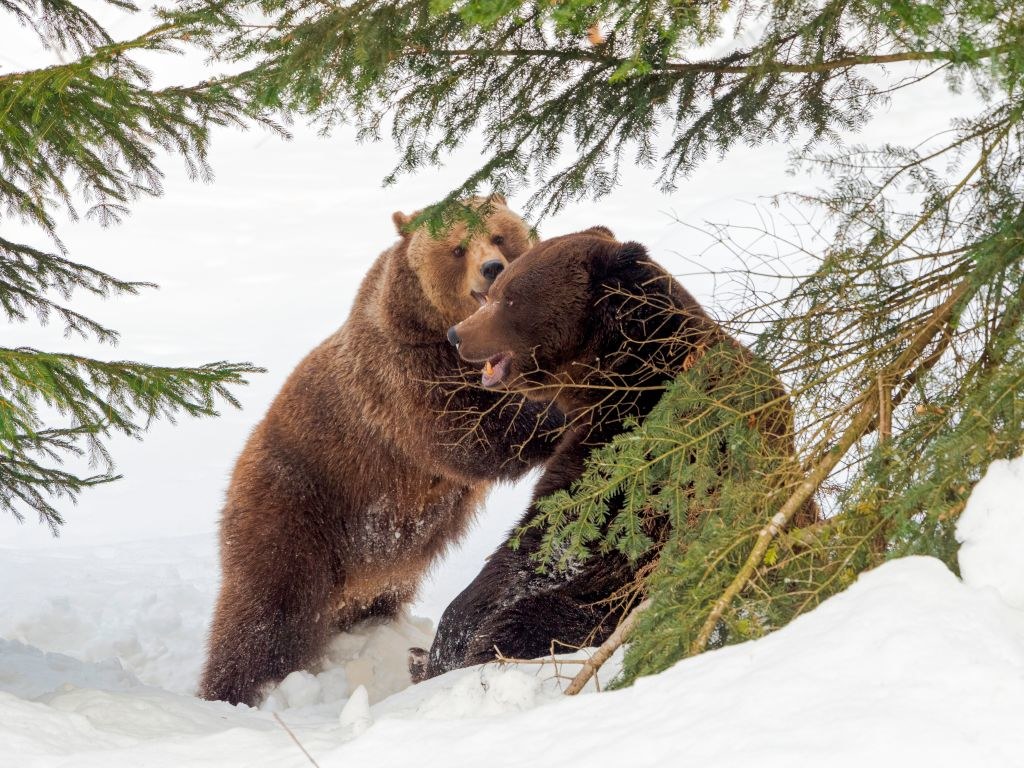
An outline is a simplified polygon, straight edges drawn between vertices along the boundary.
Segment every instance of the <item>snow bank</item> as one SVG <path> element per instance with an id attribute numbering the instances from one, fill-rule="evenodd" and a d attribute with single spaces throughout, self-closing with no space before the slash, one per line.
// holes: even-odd
<path id="1" fill-rule="evenodd" d="M 961 545 L 957 558 L 964 582 L 978 588 L 991 588 L 1008 604 L 1024 610 L 1024 457 L 1013 461 L 996 461 L 991 464 L 982 480 L 975 486 L 957 524 L 956 535 Z"/>
<path id="2" fill-rule="evenodd" d="M 20 584 L 20 597 L 0 596 L 0 665 L 0 766 L 301 766 L 308 762 L 275 718 L 280 717 L 321 766 L 512 766 L 713 764 L 718 768 L 733 766 L 855 765 L 1020 766 L 1024 743 L 1018 715 L 1024 710 L 1024 572 L 1016 553 L 1024 544 L 1024 459 L 994 464 L 973 495 L 960 522 L 962 582 L 936 559 L 917 557 L 890 562 L 860 577 L 849 589 L 770 637 L 691 658 L 626 690 L 567 699 L 550 664 L 503 667 L 494 664 L 458 671 L 404 690 L 404 648 L 429 636 L 429 624 L 406 616 L 394 624 L 361 627 L 335 640 L 320 667 L 292 674 L 273 690 L 261 710 L 200 701 L 188 695 L 202 658 L 203 617 L 212 597 L 213 557 L 185 539 L 176 547 L 162 541 L 160 557 L 141 546 L 81 555 L 63 571 L 53 562 L 39 565 L 16 552 L 0 552 L 0 578 Z M 70 578 L 75 569 L 89 578 Z"/>
<path id="3" fill-rule="evenodd" d="M 0 583 L 18 587 L 0 591 L 0 636 L 50 651 L 68 654 L 84 661 L 99 662 L 115 657 L 142 682 L 178 693 L 191 693 L 195 688 L 203 661 L 202 650 L 218 582 L 216 543 L 212 537 L 195 536 L 157 541 L 59 550 L 55 552 L 0 549 Z"/>
<path id="4" fill-rule="evenodd" d="M 864 575 L 853 587 L 773 636 L 691 659 L 658 676 L 642 680 L 630 689 L 577 700 L 544 701 L 547 705 L 525 713 L 443 729 L 423 720 L 379 721 L 360 739 L 327 755 L 338 765 L 407 766 L 414 755 L 442 752 L 451 765 L 482 764 L 491 767 L 533 765 L 664 765 L 685 763 L 721 766 L 866 765 L 1019 765 L 1024 739 L 1018 716 L 1024 706 L 1024 614 L 964 585 L 936 559 L 907 557 Z"/>

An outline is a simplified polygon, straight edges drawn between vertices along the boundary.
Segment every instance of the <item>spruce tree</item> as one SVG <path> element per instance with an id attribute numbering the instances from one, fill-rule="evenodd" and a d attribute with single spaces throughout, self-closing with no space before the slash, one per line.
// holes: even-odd
<path id="1" fill-rule="evenodd" d="M 151 286 L 119 279 L 72 259 L 57 236 L 57 217 L 85 215 L 107 225 L 119 221 L 135 198 L 161 193 L 160 152 L 178 153 L 194 176 L 207 175 L 206 156 L 210 127 L 264 117 L 245 103 L 227 81 L 152 89 L 148 72 L 132 56 L 138 51 L 174 52 L 183 41 L 171 23 L 164 23 L 135 38 L 116 42 L 85 9 L 63 0 L 0 0 L 0 18 L 6 18 L 4 35 L 17 34 L 11 27 L 36 36 L 52 51 L 71 61 L 28 71 L 0 72 L 0 303 L 8 323 L 57 322 L 68 336 L 114 344 L 119 334 L 75 310 L 75 294 L 131 295 Z M 116 479 L 114 462 L 106 446 L 114 432 L 138 438 L 154 419 L 215 415 L 218 401 L 237 404 L 230 390 L 258 369 L 246 363 L 219 362 L 187 367 L 156 366 L 134 361 L 110 361 L 17 346 L 17 342 L 0 345 L 0 509 L 20 520 L 31 511 L 56 534 L 64 519 L 55 502 L 75 499 L 85 488 Z M 31 224 L 42 242 L 28 243 L 3 233 L 14 222 Z M 76 456 L 90 459 L 87 471 L 70 470 L 65 463 Z M 130 3 L 115 2 L 123 10 L 133 9 Z M 16 341 L 16 328 L 3 335 Z"/>
<path id="2" fill-rule="evenodd" d="M 390 132 L 400 158 L 386 182 L 441 162 L 476 131 L 485 137 L 484 162 L 444 200 L 445 205 L 484 189 L 510 193 L 528 185 L 536 190 L 527 209 L 544 216 L 570 201 L 605 194 L 617 185 L 622 162 L 658 169 L 660 188 L 672 191 L 692 167 L 740 142 L 756 145 L 799 136 L 813 146 L 863 125 L 893 86 L 906 87 L 939 69 L 955 80 L 975 77 L 1005 84 L 1020 64 L 1021 11 L 1013 0 L 916 2 L 795 0 L 744 3 L 564 0 L 554 3 L 513 0 L 364 0 L 343 4 L 290 0 L 186 0 L 173 16 L 222 60 L 252 64 L 247 83 L 252 97 L 261 103 L 310 116 L 326 131 L 341 123 L 355 124 L 363 138 L 374 139 Z M 897 83 L 879 75 L 881 66 L 919 62 L 924 68 Z"/>
<path id="3" fill-rule="evenodd" d="M 401 154 L 390 180 L 442 161 L 476 130 L 487 142 L 482 165 L 426 216 L 440 218 L 453 201 L 486 186 L 506 192 L 533 185 L 532 211 L 544 216 L 572 200 L 601 196 L 616 186 L 623 161 L 658 169 L 661 188 L 671 191 L 694 165 L 737 144 L 801 140 L 794 159 L 830 173 L 832 188 L 797 201 L 803 210 L 818 208 L 823 236 L 811 252 L 769 230 L 790 261 L 755 251 L 746 256 L 789 277 L 789 291 L 770 298 L 751 293 L 735 320 L 736 330 L 757 329 L 755 352 L 788 384 L 795 404 L 798 463 L 773 454 L 750 428 L 765 408 L 756 372 L 743 370 L 722 350 L 712 350 L 670 386 L 656 412 L 593 457 L 577 488 L 543 502 L 547 546 L 538 567 L 558 568 L 599 548 L 615 548 L 632 557 L 661 553 L 630 593 L 617 596 L 627 608 L 647 595 L 626 661 L 626 680 L 661 669 L 681 657 L 776 629 L 849 583 L 865 568 L 906 553 L 929 553 L 956 567 L 953 527 L 973 484 L 993 459 L 1018 455 L 1024 447 L 1024 335 L 1021 330 L 1024 266 L 1024 10 L 1012 0 L 794 0 L 744 3 L 568 0 L 551 4 L 514 0 L 364 0 L 340 6 L 303 0 L 190 0 L 174 18 L 223 60 L 252 62 L 243 84 L 254 103 L 310 116 L 326 128 L 352 121 L 367 138 L 389 131 Z M 949 129 L 913 147 L 842 146 L 840 134 L 861 128 L 892 89 L 908 89 L 938 73 L 954 89 L 972 87 L 983 100 L 977 115 L 950 115 Z M 813 495 L 825 514 L 821 522 L 799 529 L 789 524 Z M 669 537 L 654 542 L 645 532 L 667 518 Z"/>

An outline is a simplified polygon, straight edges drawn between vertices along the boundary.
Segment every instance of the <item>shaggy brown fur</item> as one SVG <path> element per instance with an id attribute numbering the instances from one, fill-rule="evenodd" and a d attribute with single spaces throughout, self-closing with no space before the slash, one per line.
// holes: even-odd
<path id="1" fill-rule="evenodd" d="M 364 280 L 347 323 L 299 364 L 249 439 L 235 467 L 221 521 L 222 581 L 200 693 L 204 698 L 255 704 L 264 685 L 316 660 L 330 635 L 365 617 L 394 615 L 400 605 L 412 598 L 426 569 L 465 529 L 493 480 L 516 478 L 550 454 L 562 422 L 556 410 L 466 384 L 469 370 L 444 338 L 447 327 L 469 315 L 479 304 L 472 292 L 485 293 L 497 271 L 531 245 L 527 225 L 496 197 L 484 231 L 467 240 L 465 228 L 457 227 L 439 240 L 422 230 L 406 232 L 409 216 L 394 214 L 401 240 L 380 256 Z"/>
<path id="2" fill-rule="evenodd" d="M 608 229 L 601 227 L 540 243 L 508 268 L 494 284 L 486 305 L 451 330 L 450 337 L 464 359 L 484 363 L 483 384 L 519 392 L 533 399 L 555 402 L 570 423 L 534 491 L 534 501 L 570 487 L 581 475 L 589 453 L 623 431 L 625 418 L 643 419 L 660 399 L 663 385 L 680 373 L 691 356 L 718 342 L 735 343 L 684 288 L 649 258 L 640 244 L 616 242 Z M 555 647 L 574 647 L 603 641 L 616 625 L 616 617 L 608 615 L 607 600 L 633 583 L 639 567 L 616 552 L 594 556 L 563 573 L 538 573 L 531 558 L 540 546 L 541 531 L 531 527 L 515 551 L 505 544 L 492 554 L 479 575 L 445 610 L 428 657 L 414 651 L 410 659 L 410 674 L 419 679 L 495 658 L 495 647 L 508 657 L 531 658 L 548 654 Z M 780 383 L 777 392 L 782 405 L 765 413 L 758 428 L 777 442 L 779 452 L 792 452 L 791 411 Z M 527 525 L 539 512 L 533 504 L 518 525 Z M 810 504 L 805 514 L 812 520 L 816 510 Z"/>

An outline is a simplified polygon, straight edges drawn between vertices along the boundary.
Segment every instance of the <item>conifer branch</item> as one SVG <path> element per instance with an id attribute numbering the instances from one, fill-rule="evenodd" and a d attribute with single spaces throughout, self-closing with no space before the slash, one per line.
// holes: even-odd
<path id="1" fill-rule="evenodd" d="M 738 65 L 730 62 L 736 58 L 689 62 L 665 62 L 652 67 L 651 72 L 686 74 L 751 75 L 824 73 L 861 66 L 934 61 L 954 62 L 962 59 L 963 53 L 947 50 L 928 50 L 924 51 L 905 51 L 888 54 L 864 54 L 805 64 L 790 63 L 785 61 L 769 60 L 749 65 Z M 561 61 L 578 61 L 589 62 L 616 69 L 630 63 L 632 59 L 610 56 L 604 56 L 591 50 L 578 49 L 556 50 L 536 48 L 497 49 L 493 48 L 439 49 L 421 49 L 408 53 L 451 58 L 549 58 Z M 978 60 L 988 59 L 1011 51 L 1014 45 L 1006 44 L 975 51 L 973 57 Z"/>
<path id="2" fill-rule="evenodd" d="M 707 3 L 683 13 L 653 2 L 614 2 L 602 7 L 600 40 L 593 37 L 594 9 L 584 3 L 497 4 L 490 0 L 444 0 L 427 8 L 417 1 L 363 0 L 343 7 L 280 0 L 259 7 L 265 18 L 249 24 L 250 0 L 191 0 L 170 16 L 223 60 L 257 62 L 248 75 L 249 92 L 292 111 L 310 114 L 327 130 L 341 122 L 354 122 L 363 136 L 377 139 L 388 120 L 401 158 L 384 182 L 441 162 L 473 131 L 486 136 L 484 162 L 443 199 L 447 206 L 488 184 L 509 191 L 528 182 L 538 188 L 526 208 L 546 216 L 573 200 L 604 195 L 616 186 L 623 161 L 660 169 L 658 184 L 666 191 L 712 152 L 722 153 L 738 141 L 754 145 L 799 134 L 810 144 L 832 141 L 839 131 L 858 128 L 891 89 L 866 77 L 865 68 L 918 62 L 957 77 L 966 73 L 1007 86 L 1017 81 L 1019 64 L 1013 55 L 1024 42 L 1019 14 L 1001 2 L 1001 10 L 957 7 L 955 12 L 914 13 L 888 6 L 855 6 L 839 1 L 754 4 L 750 14 L 762 19 L 749 44 L 723 56 L 690 62 L 689 53 L 723 36 L 723 9 Z M 667 151 L 654 149 L 668 137 Z"/>
<path id="3" fill-rule="evenodd" d="M 176 53 L 187 44 L 187 36 L 176 23 L 167 20 L 128 40 L 114 40 L 90 14 L 67 0 L 0 0 L 0 11 L 31 27 L 51 48 L 76 52 L 74 60 L 31 70 L 0 74 L 0 214 L 34 225 L 57 246 L 54 252 L 0 236 L 0 311 L 10 323 L 60 321 L 66 334 L 115 344 L 119 334 L 78 311 L 73 303 L 81 292 L 101 297 L 136 293 L 150 284 L 124 280 L 70 259 L 56 232 L 57 209 L 76 219 L 79 206 L 103 225 L 117 223 L 137 197 L 161 194 L 163 174 L 158 164 L 161 150 L 178 154 L 193 177 L 209 178 L 207 158 L 210 130 L 216 126 L 260 123 L 276 129 L 265 107 L 246 98 L 244 74 L 153 90 L 149 71 L 137 61 L 136 52 Z M 64 518 L 55 502 L 75 502 L 84 489 L 117 479 L 106 442 L 116 431 L 138 439 L 155 419 L 215 416 L 220 403 L 239 406 L 232 390 L 259 369 L 247 363 L 218 363 L 188 367 L 155 366 L 131 361 L 106 362 L 79 355 L 58 354 L 22 347 L 0 347 L 0 509 L 21 520 L 31 508 L 55 535 Z M 72 472 L 60 466 L 68 459 L 87 458 L 91 467 L 101 464 L 103 472 Z M 114 0 L 114 4 L 133 11 L 131 3 Z"/>
<path id="4" fill-rule="evenodd" d="M 152 366 L 128 361 L 106 362 L 77 355 L 47 353 L 27 348 L 0 348 L 0 508 L 23 520 L 18 504 L 33 508 L 55 533 L 63 518 L 47 497 L 75 499 L 83 489 L 115 480 L 114 464 L 103 441 L 115 431 L 137 439 L 157 418 L 173 421 L 182 413 L 192 417 L 215 416 L 218 401 L 239 406 L 230 388 L 245 383 L 245 376 L 263 371 L 247 363 L 216 363 L 190 368 Z M 64 455 L 81 456 L 87 453 L 91 464 L 104 464 L 104 473 L 84 476 L 49 466 L 47 462 L 61 463 Z M 68 421 L 65 427 L 42 427 L 38 411 L 40 402 Z"/>
<path id="5" fill-rule="evenodd" d="M 696 655 L 705 649 L 723 616 L 733 601 L 748 584 L 757 568 L 761 565 L 771 542 L 806 504 L 851 448 L 860 441 L 877 418 L 879 410 L 878 388 L 869 385 L 854 402 L 860 403 L 856 413 L 839 439 L 825 450 L 800 484 L 767 525 L 762 528 L 750 553 L 739 571 L 719 598 L 714 602 L 708 615 L 689 648 L 689 655 Z M 892 380 L 900 378 L 912 372 L 929 346 L 939 337 L 955 311 L 974 286 L 970 280 L 964 280 L 952 290 L 948 298 L 932 312 L 931 318 L 916 334 L 908 347 L 887 369 L 884 375 Z"/>

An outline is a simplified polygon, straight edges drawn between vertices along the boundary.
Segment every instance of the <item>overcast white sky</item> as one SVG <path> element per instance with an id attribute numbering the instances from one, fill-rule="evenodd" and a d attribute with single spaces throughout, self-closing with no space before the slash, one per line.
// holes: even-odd
<path id="1" fill-rule="evenodd" d="M 384 189 L 380 183 L 396 158 L 390 143 L 357 144 L 348 129 L 325 139 L 299 125 L 291 142 L 260 132 L 217 131 L 210 159 L 217 177 L 212 184 L 191 183 L 176 160 L 166 161 L 166 192 L 161 198 L 139 201 L 124 224 L 105 230 L 92 222 L 62 223 L 60 231 L 72 257 L 121 277 L 156 282 L 161 289 L 105 302 L 82 301 L 79 308 L 123 333 L 119 347 L 107 348 L 62 339 L 58 330 L 0 323 L 0 344 L 42 346 L 100 356 L 174 365 L 244 359 L 269 369 L 241 393 L 243 410 L 226 409 L 221 419 L 155 425 L 143 442 L 114 440 L 113 453 L 124 480 L 87 492 L 77 507 L 68 506 L 62 537 L 56 540 L 32 520 L 20 525 L 8 517 L 0 517 L 0 547 L 59 549 L 63 547 L 194 534 L 214 534 L 227 477 L 246 436 L 296 362 L 344 321 L 360 280 L 376 256 L 396 239 L 390 216 L 395 209 L 410 211 L 441 196 L 480 162 L 479 146 L 465 146 L 443 169 L 404 179 L 395 187 Z M 786 175 L 788 146 L 737 148 L 723 160 L 705 162 L 671 196 L 655 189 L 656 171 L 628 167 L 619 190 L 602 200 L 570 206 L 541 225 L 541 236 L 557 235 L 597 224 L 609 225 L 620 239 L 640 240 L 671 271 L 688 274 L 708 242 L 687 226 L 706 222 L 757 223 L 755 204 L 780 191 L 812 188 L 814 179 Z M 868 142 L 916 143 L 948 126 L 967 98 L 949 95 L 940 78 L 933 78 L 906 94 L 899 93 L 858 140 Z M 529 486 L 496 489 L 467 548 L 447 566 L 472 575 L 478 562 L 525 507 Z M 39 45 L 5 18 L 0 34 L 0 73 L 25 68 L 43 60 Z M 723 306 L 711 278 L 687 276 L 683 282 L 714 312 Z M 737 265 L 719 248 L 700 257 L 707 268 Z M 41 238 L 0 218 L 5 235 Z M 163 76 L 199 71 L 197 63 L 158 70 Z M 115 33 L 131 26 L 114 24 Z"/>

